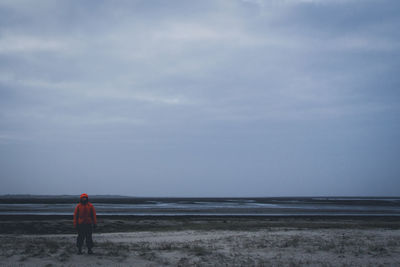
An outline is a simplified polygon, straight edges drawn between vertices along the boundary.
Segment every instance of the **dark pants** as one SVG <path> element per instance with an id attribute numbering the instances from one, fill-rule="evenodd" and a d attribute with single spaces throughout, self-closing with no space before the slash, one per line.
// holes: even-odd
<path id="1" fill-rule="evenodd" d="M 77 246 L 80 250 L 81 249 L 84 241 L 86 238 L 86 245 L 88 249 L 91 249 L 93 247 L 92 232 L 92 225 L 90 224 L 81 224 L 77 226 L 78 235 L 77 240 Z"/>

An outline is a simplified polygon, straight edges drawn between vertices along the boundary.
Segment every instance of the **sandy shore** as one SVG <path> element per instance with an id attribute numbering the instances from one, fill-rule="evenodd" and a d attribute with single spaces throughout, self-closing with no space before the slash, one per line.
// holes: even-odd
<path id="1" fill-rule="evenodd" d="M 179 220 L 163 219 L 143 220 L 147 226 L 158 225 L 153 229 L 138 229 L 128 232 L 94 233 L 95 255 L 77 255 L 75 244 L 76 235 L 68 233 L 52 234 L 35 234 L 1 233 L 0 238 L 0 263 L 7 266 L 87 266 L 91 265 L 126 266 L 162 266 L 166 265 L 175 266 L 400 266 L 400 230 L 397 226 L 398 222 L 391 222 L 390 227 L 386 220 L 368 222 L 364 220 L 324 219 L 313 220 L 292 218 L 272 220 L 249 219 L 240 221 L 221 219 L 225 229 L 218 224 L 218 220 L 211 222 L 206 220 L 193 218 L 188 222 Z M 53 224 L 62 225 L 61 221 L 53 220 Z M 230 229 L 229 224 L 242 225 Z M 104 223 L 116 224 L 113 220 L 107 222 L 103 220 Z M 133 224 L 141 224 L 134 220 L 129 220 Z M 129 222 L 119 219 L 120 224 Z M 182 225 L 188 225 L 193 227 L 182 228 Z M 5 224 L 2 220 L 3 230 Z"/>

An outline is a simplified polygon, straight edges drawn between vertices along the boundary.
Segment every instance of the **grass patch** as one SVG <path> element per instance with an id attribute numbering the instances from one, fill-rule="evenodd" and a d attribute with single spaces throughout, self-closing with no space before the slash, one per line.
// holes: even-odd
<path id="1" fill-rule="evenodd" d="M 210 254 L 212 252 L 206 248 L 201 246 L 195 245 L 196 246 L 191 246 L 188 250 L 188 251 L 196 256 L 205 256 Z"/>
<path id="2" fill-rule="evenodd" d="M 202 230 L 207 231 L 212 230 L 247 231 L 268 230 L 279 228 L 288 230 L 297 229 L 372 229 L 376 228 L 387 229 L 400 229 L 400 218 L 373 218 L 348 217 L 344 218 L 338 217 L 287 217 L 283 218 L 279 217 L 261 217 L 257 218 L 251 217 L 207 217 L 203 216 L 183 217 L 169 217 L 123 216 L 99 216 L 98 221 L 98 228 L 95 233 L 129 232 L 148 231 L 169 231 L 192 230 Z M 29 216 L 15 217 L 8 218 L 4 216 L 4 220 L 0 220 L 0 234 L 67 234 L 76 233 L 72 223 L 72 218 L 68 220 L 63 217 L 52 216 L 48 219 L 44 219 L 40 217 Z"/>

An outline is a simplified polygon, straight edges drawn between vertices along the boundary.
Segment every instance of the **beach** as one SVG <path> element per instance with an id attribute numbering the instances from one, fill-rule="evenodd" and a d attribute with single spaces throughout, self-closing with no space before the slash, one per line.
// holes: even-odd
<path id="1" fill-rule="evenodd" d="M 70 216 L 1 216 L 0 231 L 1 261 L 4 266 L 85 266 L 93 265 L 114 266 L 289 266 L 398 266 L 400 262 L 400 222 L 398 217 L 330 217 L 325 216 L 247 217 L 215 217 L 193 216 L 170 217 L 166 216 L 99 216 L 99 226 L 93 234 L 95 245 L 93 255 L 77 255 L 75 245 L 76 235 L 73 229 Z"/>

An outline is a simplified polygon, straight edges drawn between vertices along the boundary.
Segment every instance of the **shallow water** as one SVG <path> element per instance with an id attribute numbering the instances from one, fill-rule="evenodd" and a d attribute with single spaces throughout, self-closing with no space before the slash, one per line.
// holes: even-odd
<path id="1" fill-rule="evenodd" d="M 321 215 L 336 216 L 400 216 L 400 198 L 326 198 L 283 198 L 233 199 L 223 198 L 210 200 L 178 198 L 172 199 L 156 199 L 158 200 L 136 198 L 137 203 L 104 203 L 96 203 L 95 198 L 92 202 L 96 209 L 98 215 L 115 215 L 178 216 L 192 215 L 217 216 L 288 216 L 292 215 L 317 216 Z M 0 205 L 0 215 L 69 215 L 73 213 L 76 203 L 61 203 L 56 204 L 48 203 L 4 203 Z M 124 202 L 124 199 L 118 201 Z"/>

